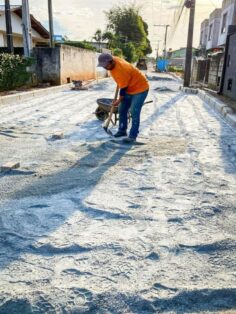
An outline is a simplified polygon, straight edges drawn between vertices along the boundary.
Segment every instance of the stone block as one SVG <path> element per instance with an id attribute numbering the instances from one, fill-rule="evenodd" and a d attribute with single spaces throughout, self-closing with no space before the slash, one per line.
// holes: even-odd
<path id="1" fill-rule="evenodd" d="M 57 132 L 52 135 L 52 140 L 59 140 L 64 138 L 64 134 L 61 132 Z"/>
<path id="2" fill-rule="evenodd" d="M 20 163 L 18 162 L 7 162 L 7 163 L 2 165 L 0 169 L 1 169 L 1 172 L 4 172 L 19 168 L 20 167 Z"/>
<path id="3" fill-rule="evenodd" d="M 236 114 L 227 114 L 226 117 L 227 122 L 229 122 L 229 124 L 230 124 L 234 127 L 236 128 Z"/>
<path id="4" fill-rule="evenodd" d="M 226 106 L 222 109 L 222 113 L 224 117 L 225 116 L 228 114 L 233 114 L 233 112 L 232 108 L 231 108 L 227 106 Z"/>
<path id="5" fill-rule="evenodd" d="M 222 113 L 224 108 L 225 106 L 226 108 L 225 104 L 223 104 L 217 101 L 214 102 L 214 107 L 217 112 Z"/>

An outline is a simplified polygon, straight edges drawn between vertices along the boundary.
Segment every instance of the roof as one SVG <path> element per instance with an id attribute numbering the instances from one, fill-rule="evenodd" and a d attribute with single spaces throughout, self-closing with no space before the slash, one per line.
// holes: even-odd
<path id="1" fill-rule="evenodd" d="M 50 38 L 49 33 L 47 29 L 31 14 L 30 15 L 31 23 L 31 27 L 40 34 L 43 38 L 48 39 Z M 22 18 L 22 6 L 11 5 L 11 11 L 15 13 L 15 14 L 21 18 Z M 0 5 L 0 11 L 5 11 L 5 5 Z"/>

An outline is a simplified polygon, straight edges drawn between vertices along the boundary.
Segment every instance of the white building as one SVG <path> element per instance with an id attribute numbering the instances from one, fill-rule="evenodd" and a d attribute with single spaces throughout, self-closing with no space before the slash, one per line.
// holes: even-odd
<path id="1" fill-rule="evenodd" d="M 201 24 L 201 31 L 200 35 L 201 33 L 200 42 L 200 47 L 198 48 L 203 49 L 205 50 L 206 48 L 208 37 L 209 23 L 209 19 L 205 19 Z"/>
<path id="2" fill-rule="evenodd" d="M 214 48 L 216 48 L 218 45 L 218 41 L 220 29 L 221 19 L 221 9 L 216 9 L 210 14 L 209 21 L 208 31 L 206 49 L 208 50 Z"/>
<path id="3" fill-rule="evenodd" d="M 16 47 L 23 47 L 22 23 L 22 11 L 21 6 L 11 6 L 11 19 L 13 38 L 13 46 Z M 42 25 L 39 21 L 35 19 L 33 15 L 31 15 L 32 39 L 32 41 L 33 47 L 43 45 L 47 45 L 49 40 L 49 33 Z M 5 12 L 5 7 L 4 5 L 0 5 L 0 47 L 7 47 L 6 25 Z"/>
<path id="4" fill-rule="evenodd" d="M 224 0 L 222 5 L 221 20 L 219 36 L 218 41 L 218 46 L 224 46 L 226 42 L 226 40 L 228 28 L 229 25 L 236 25 L 236 0 Z"/>

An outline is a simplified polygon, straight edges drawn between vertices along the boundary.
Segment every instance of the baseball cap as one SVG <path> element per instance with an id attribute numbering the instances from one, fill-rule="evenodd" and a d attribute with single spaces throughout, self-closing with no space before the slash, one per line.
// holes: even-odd
<path id="1" fill-rule="evenodd" d="M 103 53 L 99 55 L 98 60 L 98 67 L 106 67 L 113 59 L 111 54 L 107 53 Z"/>

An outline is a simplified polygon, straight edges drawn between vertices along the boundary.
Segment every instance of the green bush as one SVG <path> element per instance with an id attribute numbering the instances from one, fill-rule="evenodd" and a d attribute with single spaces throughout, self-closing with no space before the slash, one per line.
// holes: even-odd
<path id="1" fill-rule="evenodd" d="M 11 90 L 24 85 L 28 82 L 31 75 L 27 70 L 27 67 L 31 66 L 33 64 L 34 60 L 31 58 L 25 58 L 18 55 L 14 55 L 5 53 L 4 54 L 0 54 L 0 91 L 4 91 Z"/>
<path id="2" fill-rule="evenodd" d="M 183 73 L 183 71 L 184 73 L 183 68 L 175 66 L 169 66 L 168 69 L 169 72 L 176 72 Z"/>
<path id="3" fill-rule="evenodd" d="M 94 47 L 89 43 L 85 41 L 66 41 L 62 43 L 65 45 L 67 45 L 75 47 L 89 50 L 94 51 L 96 51 L 96 48 Z"/>
<path id="4" fill-rule="evenodd" d="M 123 57 L 123 54 L 122 49 L 118 48 L 114 48 L 112 51 L 114 56 Z"/>

